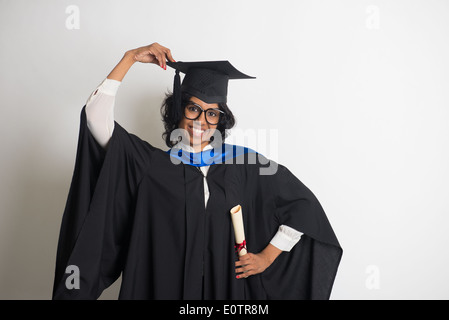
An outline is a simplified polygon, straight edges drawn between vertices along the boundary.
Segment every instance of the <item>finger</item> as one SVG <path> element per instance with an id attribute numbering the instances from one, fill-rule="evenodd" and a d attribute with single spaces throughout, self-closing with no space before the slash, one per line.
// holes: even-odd
<path id="1" fill-rule="evenodd" d="M 151 48 L 146 52 L 155 59 L 156 59 L 156 55 L 157 51 L 153 48 Z"/>
<path id="2" fill-rule="evenodd" d="M 160 62 L 162 63 L 162 69 L 163 67 L 165 71 L 166 69 L 166 62 L 168 58 L 167 52 L 170 51 L 168 48 L 161 46 L 160 47 L 160 54 L 161 58 Z"/>
<path id="3" fill-rule="evenodd" d="M 162 54 L 161 56 L 160 52 L 155 52 L 155 57 L 157 60 L 160 67 L 163 68 L 162 58 Z"/>
<path id="4" fill-rule="evenodd" d="M 166 70 L 166 58 L 165 53 L 161 51 L 158 56 L 159 60 L 160 63 L 162 68 L 165 70 Z"/>
<path id="5" fill-rule="evenodd" d="M 242 273 L 250 270 L 246 270 L 245 267 L 240 267 L 242 268 L 236 268 L 235 271 L 237 274 Z"/>
<path id="6" fill-rule="evenodd" d="M 174 62 L 176 62 L 172 56 L 170 49 L 166 48 L 166 51 L 165 52 L 167 57 L 169 61 Z"/>
<path id="7" fill-rule="evenodd" d="M 251 262 L 250 261 L 249 259 L 245 259 L 247 260 L 243 260 L 239 261 L 241 260 L 235 262 L 235 266 L 241 266 L 246 265 Z"/>
<path id="8" fill-rule="evenodd" d="M 251 259 L 251 254 L 249 253 L 246 254 L 242 256 L 239 256 L 239 260 L 241 261 L 245 261 Z"/>
<path id="9" fill-rule="evenodd" d="M 160 51 L 154 48 L 152 48 L 154 49 L 148 52 L 153 56 L 155 61 L 152 62 L 156 64 L 157 64 L 162 68 L 163 68 L 162 61 L 162 56 Z"/>
<path id="10" fill-rule="evenodd" d="M 248 278 L 251 274 L 248 272 L 244 273 L 243 273 L 236 275 L 237 280 L 238 279 L 243 279 Z"/>
<path id="11" fill-rule="evenodd" d="M 236 273 L 247 272 L 254 270 L 257 266 L 250 264 L 246 265 L 244 265 L 240 267 L 236 268 Z"/>
<path id="12" fill-rule="evenodd" d="M 157 54 L 157 52 L 155 51 L 148 51 L 149 55 L 150 55 L 154 58 L 153 59 L 152 63 L 157 64 L 159 64 L 160 66 L 159 60 Z"/>

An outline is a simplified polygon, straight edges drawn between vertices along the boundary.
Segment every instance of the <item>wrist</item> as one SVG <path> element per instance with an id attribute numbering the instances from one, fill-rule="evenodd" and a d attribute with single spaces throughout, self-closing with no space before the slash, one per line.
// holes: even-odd
<path id="1" fill-rule="evenodd" d="M 271 265 L 274 261 L 280 254 L 283 251 L 279 249 L 271 244 L 269 244 L 261 253 L 265 260 Z"/>
<path id="2" fill-rule="evenodd" d="M 126 52 L 125 54 L 120 61 L 110 73 L 107 77 L 109 79 L 120 81 L 122 81 L 124 77 L 134 63 L 133 54 L 131 53 Z"/>
<path id="3" fill-rule="evenodd" d="M 135 49 L 130 50 L 126 51 L 123 57 L 123 59 L 127 61 L 132 64 L 137 61 L 135 57 Z"/>

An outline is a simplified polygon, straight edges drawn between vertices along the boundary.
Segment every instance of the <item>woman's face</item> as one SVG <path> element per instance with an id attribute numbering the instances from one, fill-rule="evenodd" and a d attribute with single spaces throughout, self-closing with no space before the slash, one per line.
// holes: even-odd
<path id="1" fill-rule="evenodd" d="M 213 134 L 218 125 L 212 125 L 207 122 L 205 118 L 205 114 L 203 111 L 197 120 L 190 120 L 184 117 L 183 118 L 178 125 L 178 128 L 184 129 L 188 136 L 190 141 L 190 145 L 196 149 L 203 149 L 210 142 L 210 138 Z M 196 97 L 191 97 L 190 100 L 194 103 L 199 105 L 204 110 L 215 108 L 219 108 L 218 104 L 216 103 L 209 104 L 204 102 Z"/>

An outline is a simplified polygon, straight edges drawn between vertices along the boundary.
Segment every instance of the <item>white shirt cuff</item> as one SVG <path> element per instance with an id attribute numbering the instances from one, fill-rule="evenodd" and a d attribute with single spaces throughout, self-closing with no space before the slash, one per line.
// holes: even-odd
<path id="1" fill-rule="evenodd" d="M 115 97 L 118 89 L 121 83 L 121 81 L 105 78 L 90 95 L 86 102 L 86 105 L 88 105 L 94 101 L 97 97 L 99 92 L 105 94 L 105 95 Z"/>
<path id="2" fill-rule="evenodd" d="M 98 88 L 99 91 L 108 95 L 110 95 L 115 96 L 119 87 L 121 83 L 121 81 L 110 79 L 106 78 L 100 85 Z"/>
<path id="3" fill-rule="evenodd" d="M 275 235 L 270 242 L 273 245 L 279 249 L 283 251 L 285 251 L 289 252 L 296 244 L 300 239 L 303 234 L 303 233 L 296 230 L 290 227 L 285 225 L 281 225 L 278 230 L 278 231 Z"/>

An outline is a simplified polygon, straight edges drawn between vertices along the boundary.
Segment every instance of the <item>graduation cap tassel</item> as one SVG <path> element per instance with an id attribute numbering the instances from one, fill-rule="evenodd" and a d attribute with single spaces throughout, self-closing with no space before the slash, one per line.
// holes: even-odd
<path id="1" fill-rule="evenodd" d="M 176 70 L 175 76 L 174 79 L 174 87 L 173 91 L 174 105 L 175 108 L 174 109 L 175 113 L 179 112 L 181 109 L 181 83 L 180 79 L 179 70 Z"/>

